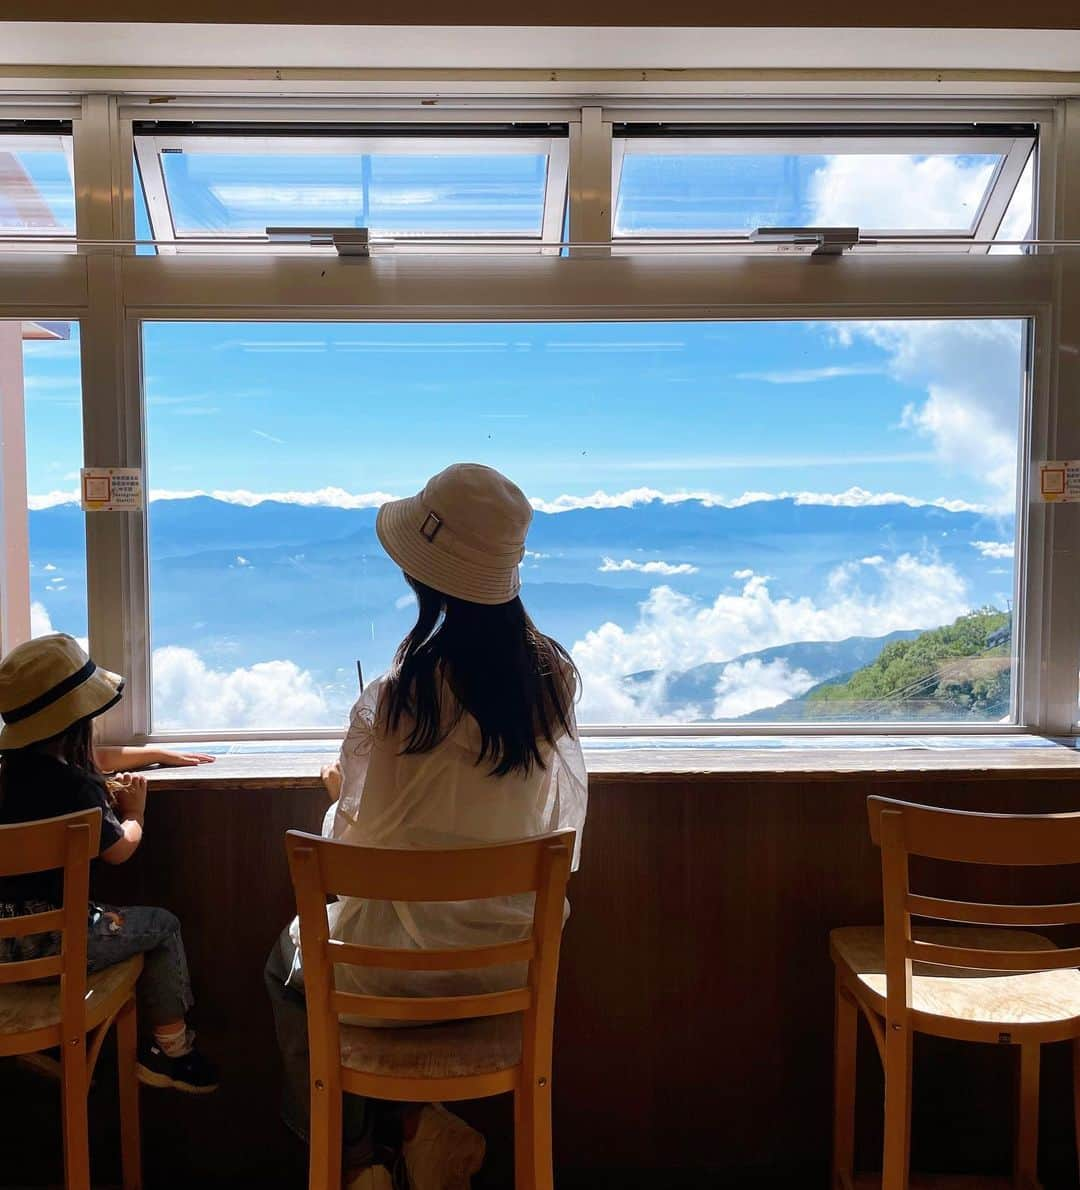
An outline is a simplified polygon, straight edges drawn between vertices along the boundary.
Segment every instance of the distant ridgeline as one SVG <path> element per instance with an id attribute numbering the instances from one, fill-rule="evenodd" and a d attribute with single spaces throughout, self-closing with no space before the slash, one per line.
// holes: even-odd
<path id="1" fill-rule="evenodd" d="M 864 719 L 923 717 L 939 718 L 999 719 L 1009 715 L 1011 666 L 1011 614 L 985 607 L 957 619 L 953 624 L 925 632 L 909 640 L 898 640 L 886 645 L 876 659 L 843 681 L 824 683 L 805 693 L 806 719 L 842 717 Z M 837 703 L 847 704 L 842 708 L 828 705 Z"/>

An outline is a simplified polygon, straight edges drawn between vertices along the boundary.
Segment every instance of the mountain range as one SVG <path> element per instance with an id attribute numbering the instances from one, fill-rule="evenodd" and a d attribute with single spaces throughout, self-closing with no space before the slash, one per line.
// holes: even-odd
<path id="1" fill-rule="evenodd" d="M 690 500 L 535 514 L 523 567 L 523 597 L 537 624 L 569 646 L 607 622 L 632 631 L 650 591 L 662 585 L 705 605 L 723 591 L 738 592 L 751 573 L 767 577 L 773 597 L 825 599 L 837 567 L 893 560 L 905 555 L 933 558 L 964 583 L 972 606 L 1003 603 L 1011 594 L 1011 562 L 972 543 L 998 543 L 998 555 L 1013 538 L 1012 518 L 906 503 L 847 505 L 802 503 L 792 499 L 762 500 L 731 508 Z M 371 675 L 384 668 L 412 620 L 411 599 L 398 570 L 377 544 L 375 511 L 267 501 L 250 506 L 197 496 L 153 501 L 148 512 L 153 646 L 190 647 L 210 666 L 230 669 L 276 658 L 293 659 L 345 705 L 355 690 L 355 660 Z M 727 665 L 784 661 L 818 682 L 850 672 L 874 656 L 896 634 L 800 642 L 727 656 L 710 656 L 663 676 L 669 705 L 706 704 Z M 60 505 L 30 512 L 33 595 L 57 626 L 85 621 L 83 515 L 74 505 Z M 622 676 L 630 691 L 656 676 L 636 670 Z"/>

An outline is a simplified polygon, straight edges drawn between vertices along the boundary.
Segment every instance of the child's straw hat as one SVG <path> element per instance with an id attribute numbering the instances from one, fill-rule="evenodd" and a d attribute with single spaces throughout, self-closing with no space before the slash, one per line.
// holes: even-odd
<path id="1" fill-rule="evenodd" d="M 65 634 L 50 634 L 26 642 L 11 650 L 0 662 L 0 720 L 4 721 L 0 735 L 0 750 L 18 749 L 56 736 L 80 720 L 99 715 L 116 703 L 121 696 L 124 682 L 120 676 L 97 667 L 73 638 Z"/>

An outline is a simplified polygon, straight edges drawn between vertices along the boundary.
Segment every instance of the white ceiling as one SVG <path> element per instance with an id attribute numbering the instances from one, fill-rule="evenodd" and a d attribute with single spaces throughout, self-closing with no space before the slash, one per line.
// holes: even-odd
<path id="1" fill-rule="evenodd" d="M 293 26 L 0 22 L 0 65 L 10 68 L 47 66 L 132 68 L 167 67 L 197 69 L 249 67 L 502 70 L 527 69 L 579 70 L 780 69 L 907 69 L 1080 71 L 1080 31 L 1009 30 L 564 28 Z"/>

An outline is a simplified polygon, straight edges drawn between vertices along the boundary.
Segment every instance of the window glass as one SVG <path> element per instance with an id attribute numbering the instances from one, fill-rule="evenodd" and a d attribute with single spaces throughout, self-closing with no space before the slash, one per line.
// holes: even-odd
<path id="1" fill-rule="evenodd" d="M 1010 241 L 1030 239 L 1035 235 L 1034 207 L 1035 199 L 1035 153 L 1029 158 L 1004 215 L 996 239 Z M 990 247 L 990 254 L 1020 254 L 1025 250 L 1020 244 L 1003 244 Z"/>
<path id="2" fill-rule="evenodd" d="M 525 603 L 541 628 L 570 647 L 584 678 L 581 722 L 996 722 L 1010 719 L 1017 432 L 1023 400 L 1025 324 L 1018 320 L 970 321 L 480 324 L 145 323 L 143 341 L 149 440 L 153 727 L 178 731 L 339 726 L 356 694 L 358 660 L 368 679 L 385 669 L 415 613 L 411 593 L 373 535 L 376 508 L 385 498 L 413 494 L 432 473 L 457 460 L 481 461 L 505 471 L 527 492 L 536 510 L 523 567 Z"/>
<path id="3" fill-rule="evenodd" d="M 150 222 L 146 199 L 145 188 L 142 183 L 137 158 L 133 165 L 135 211 L 135 238 L 139 241 L 154 240 L 154 233 Z M 152 244 L 143 242 L 136 246 L 136 255 L 157 255 L 157 248 Z"/>
<path id="4" fill-rule="evenodd" d="M 855 141 L 836 151 L 813 151 L 814 141 L 777 143 L 732 140 L 723 142 L 628 138 L 623 141 L 614 223 L 615 236 L 743 234 L 763 226 L 855 225 L 866 232 L 972 234 L 1004 159 L 1004 152 L 903 152 L 877 141 L 872 148 Z"/>
<path id="5" fill-rule="evenodd" d="M 365 150 L 338 138 L 331 149 L 316 141 L 265 141 L 255 148 L 233 147 L 227 139 L 202 138 L 191 145 L 161 147 L 159 161 L 175 236 L 262 235 L 268 227 L 367 227 L 373 236 L 464 235 L 541 236 L 548 177 L 548 155 L 541 151 L 500 151 L 480 146 L 455 150 L 452 141 L 430 146 L 427 150 L 403 151 L 399 148 Z"/>
<path id="6" fill-rule="evenodd" d="M 75 207 L 73 177 L 71 169 L 71 136 L 0 134 L 0 234 L 73 234 L 75 230 Z"/>
<path id="7" fill-rule="evenodd" d="M 24 409 L 29 584 L 18 573 L 6 576 L 18 606 L 28 605 L 30 631 L 35 635 L 61 630 L 84 640 L 87 635 L 86 570 L 84 516 L 78 503 L 79 473 L 83 458 L 79 345 L 79 329 L 76 323 L 0 321 L 0 398 L 5 404 L 5 414 L 16 414 L 20 402 Z M 11 488 L 4 493 L 17 503 L 19 495 Z M 21 528 L 17 524 L 11 538 L 18 542 Z M 14 466 L 7 480 L 12 483 L 17 470 Z"/>

